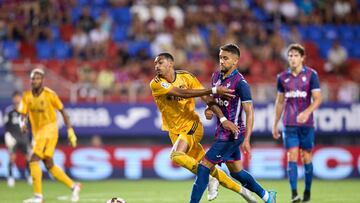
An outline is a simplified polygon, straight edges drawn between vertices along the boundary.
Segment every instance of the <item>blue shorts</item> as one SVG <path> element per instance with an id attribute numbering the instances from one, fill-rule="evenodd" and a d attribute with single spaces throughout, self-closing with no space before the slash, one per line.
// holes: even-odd
<path id="1" fill-rule="evenodd" d="M 292 126 L 286 126 L 283 132 L 283 137 L 284 145 L 287 150 L 291 148 L 298 147 L 301 149 L 306 150 L 312 150 L 314 146 L 314 129 L 313 127 L 309 127 L 299 126 L 300 127 Z"/>
<path id="2" fill-rule="evenodd" d="M 205 156 L 206 159 L 214 164 L 219 164 L 221 163 L 234 161 L 241 160 L 240 145 L 242 144 L 244 137 L 242 136 L 238 138 L 240 139 L 229 141 L 225 141 L 217 140 L 210 148 L 206 153 Z"/>

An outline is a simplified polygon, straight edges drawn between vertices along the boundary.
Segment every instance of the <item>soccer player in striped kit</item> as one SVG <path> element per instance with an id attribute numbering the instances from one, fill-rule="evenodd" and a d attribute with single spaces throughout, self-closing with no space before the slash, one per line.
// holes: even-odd
<path id="1" fill-rule="evenodd" d="M 209 181 L 209 173 L 214 169 L 216 164 L 226 163 L 232 177 L 241 182 L 242 186 L 257 194 L 265 203 L 276 203 L 276 192 L 264 190 L 248 172 L 243 169 L 241 160 L 240 145 L 246 154 L 251 156 L 250 145 L 250 138 L 252 131 L 254 120 L 254 114 L 250 89 L 249 85 L 237 69 L 238 61 L 240 57 L 240 49 L 234 44 L 228 44 L 221 47 L 219 55 L 220 63 L 220 71 L 215 72 L 212 77 L 212 87 L 223 86 L 235 90 L 234 94 L 236 98 L 227 99 L 218 95 L 213 95 L 216 101 L 224 115 L 223 117 L 217 119 L 217 125 L 215 133 L 215 141 L 205 155 L 199 165 L 196 179 L 192 190 L 190 203 L 196 203 L 200 202 L 203 193 Z M 229 119 L 240 128 L 239 133 L 233 133 L 225 129 L 221 124 Z M 213 113 L 208 108 L 205 113 L 207 119 L 211 119 Z M 244 123 L 242 115 L 243 110 L 246 115 L 246 126 Z"/>
<path id="2" fill-rule="evenodd" d="M 302 160 L 304 164 L 305 172 L 305 190 L 303 196 L 302 202 L 310 202 L 310 193 L 313 173 L 312 156 L 312 150 L 314 146 L 314 130 L 313 111 L 317 109 L 321 102 L 321 97 L 319 81 L 316 71 L 308 67 L 303 64 L 305 56 L 305 49 L 299 44 L 291 44 L 287 50 L 288 58 L 289 68 L 278 75 L 277 82 L 277 87 L 278 91 L 275 106 L 275 115 L 272 133 L 275 139 L 279 139 L 278 123 L 282 114 L 284 127 L 283 136 L 284 145 L 287 151 L 288 170 L 288 177 L 290 184 L 292 193 L 291 202 L 300 202 L 301 200 L 297 193 L 297 164 L 299 153 L 301 153 Z"/>

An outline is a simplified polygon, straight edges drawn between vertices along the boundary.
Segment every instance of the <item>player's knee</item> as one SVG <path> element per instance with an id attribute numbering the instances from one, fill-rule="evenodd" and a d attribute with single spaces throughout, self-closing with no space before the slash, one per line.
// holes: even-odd
<path id="1" fill-rule="evenodd" d="M 186 155 L 184 152 L 178 151 L 172 151 L 171 150 L 170 157 L 171 160 L 179 165 L 181 165 L 181 160 L 183 156 L 187 156 Z"/>

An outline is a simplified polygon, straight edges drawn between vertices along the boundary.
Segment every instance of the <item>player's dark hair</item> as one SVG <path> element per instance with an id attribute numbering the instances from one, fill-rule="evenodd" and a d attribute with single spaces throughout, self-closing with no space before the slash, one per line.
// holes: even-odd
<path id="1" fill-rule="evenodd" d="M 12 98 L 14 98 L 16 96 L 21 96 L 21 92 L 19 91 L 14 91 L 12 94 Z"/>
<path id="2" fill-rule="evenodd" d="M 295 50 L 299 52 L 301 56 L 305 56 L 305 48 L 301 45 L 297 43 L 292 43 L 294 44 L 290 44 L 287 50 L 287 54 L 288 53 L 292 50 Z"/>
<path id="3" fill-rule="evenodd" d="M 240 49 L 237 45 L 230 43 L 231 44 L 227 44 L 220 47 L 220 50 L 226 51 L 236 55 L 239 57 L 240 57 Z"/>
<path id="4" fill-rule="evenodd" d="M 160 57 L 160 56 L 165 58 L 174 62 L 174 58 L 170 53 L 165 52 L 158 54 L 158 57 Z"/>

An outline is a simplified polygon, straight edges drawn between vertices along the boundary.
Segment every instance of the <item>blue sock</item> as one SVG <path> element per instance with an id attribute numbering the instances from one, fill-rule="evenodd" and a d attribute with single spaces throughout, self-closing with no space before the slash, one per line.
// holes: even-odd
<path id="1" fill-rule="evenodd" d="M 297 189 L 297 180 L 298 176 L 297 167 L 297 163 L 295 162 L 288 162 L 288 169 L 287 167 L 288 178 L 290 183 L 291 189 L 292 191 L 296 191 Z"/>
<path id="2" fill-rule="evenodd" d="M 191 198 L 190 203 L 196 203 L 200 202 L 202 196 L 208 184 L 209 180 L 210 169 L 200 164 L 198 165 L 197 176 L 195 182 L 192 189 Z"/>
<path id="3" fill-rule="evenodd" d="M 241 182 L 242 186 L 243 186 L 253 192 L 254 192 L 261 198 L 265 195 L 265 191 L 256 181 L 247 171 L 243 170 L 240 171 L 236 173 L 231 173 L 232 178 L 233 177 L 240 182 Z"/>
<path id="4" fill-rule="evenodd" d="M 311 189 L 312 180 L 313 176 L 313 166 L 312 162 L 309 163 L 304 165 L 305 169 L 305 190 L 306 190 L 310 191 Z"/>

